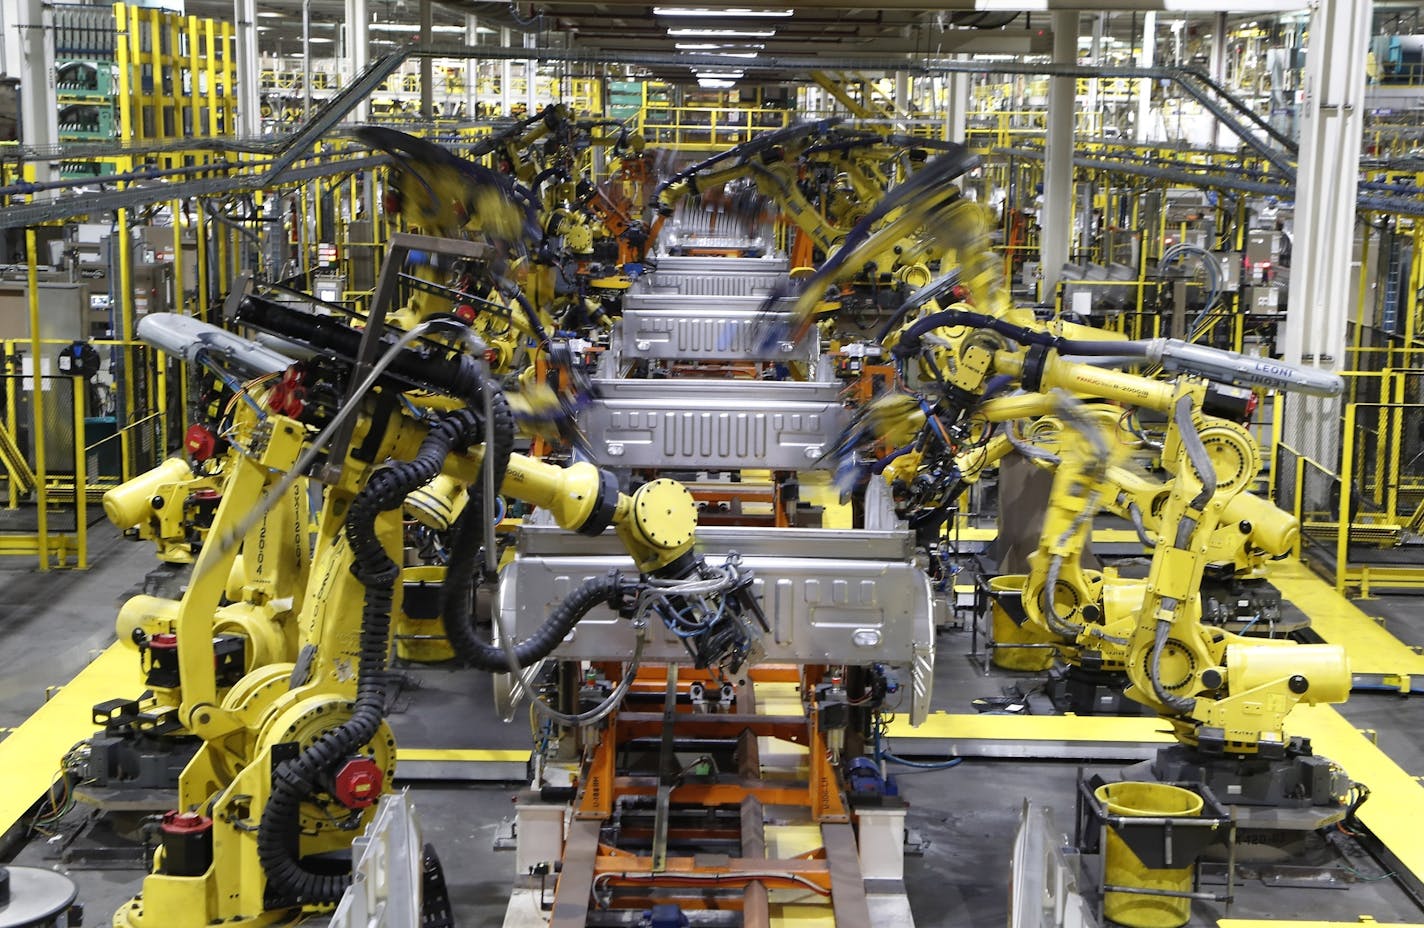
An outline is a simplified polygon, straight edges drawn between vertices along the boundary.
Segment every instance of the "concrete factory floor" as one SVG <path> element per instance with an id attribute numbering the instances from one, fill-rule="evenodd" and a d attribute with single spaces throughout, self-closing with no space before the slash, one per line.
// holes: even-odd
<path id="1" fill-rule="evenodd" d="M 1010 850 L 1025 798 L 1054 808 L 1060 829 L 1071 831 L 1078 763 L 971 759 L 949 770 L 897 772 L 902 795 L 911 803 L 908 824 L 924 851 L 906 859 L 906 887 L 918 926 L 987 926 L 1007 923 Z M 94 526 L 91 571 L 38 573 L 18 557 L 0 561 L 0 606 L 6 645 L 0 649 L 0 727 L 17 727 L 44 702 L 46 688 L 66 682 L 114 639 L 113 619 L 120 602 L 137 591 L 154 564 L 150 547 L 119 540 L 103 524 Z M 501 819 L 510 816 L 517 783 L 472 786 L 424 782 L 411 785 L 428 840 L 439 850 L 460 925 L 473 928 L 501 925 L 514 867 L 513 854 L 492 850 Z M 1424 922 L 1424 914 L 1374 860 L 1356 852 L 1342 863 L 1335 850 L 1312 839 L 1303 850 L 1303 862 L 1333 866 L 1337 879 L 1329 882 L 1301 874 L 1301 881 L 1334 888 L 1269 885 L 1247 871 L 1231 913 L 1238 918 L 1305 918 L 1353 922 L 1363 914 L 1383 922 Z M 446 747 L 529 748 L 528 727 L 522 714 L 510 726 L 499 725 L 488 697 L 488 681 L 476 672 L 429 671 L 394 726 L 403 746 L 441 736 Z M 1408 773 L 1424 775 L 1424 699 L 1381 693 L 1357 694 L 1339 710 L 1354 726 L 1376 730 L 1380 746 Z M 935 707 L 958 713 L 970 712 L 973 697 L 999 695 L 1013 675 L 984 676 L 968 658 L 969 632 L 950 629 L 939 636 Z M 110 913 L 139 889 L 141 874 L 137 869 L 71 870 L 87 909 L 86 924 L 107 924 Z M 1424 613 L 1408 598 L 1381 598 L 1364 605 L 1372 614 L 1388 614 L 1391 630 L 1408 643 L 1424 643 Z M 36 840 L 21 849 L 13 862 L 47 867 L 44 842 Z M 1197 903 L 1191 925 L 1213 926 L 1222 913 L 1217 905 Z M 1400 816 L 1419 816 L 1418 808 L 1397 810 Z M 1278 880 L 1281 871 L 1259 872 L 1269 880 Z M 1100 765 L 1110 778 L 1119 765 Z"/>

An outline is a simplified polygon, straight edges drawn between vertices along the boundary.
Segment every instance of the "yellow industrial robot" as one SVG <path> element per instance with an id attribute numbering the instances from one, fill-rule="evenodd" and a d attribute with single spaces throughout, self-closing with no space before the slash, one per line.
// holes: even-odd
<path id="1" fill-rule="evenodd" d="M 1153 708 L 1171 724 L 1181 745 L 1158 759 L 1159 773 L 1170 779 L 1206 779 L 1227 794 L 1262 801 L 1330 800 L 1342 787 L 1336 778 L 1316 775 L 1323 762 L 1285 732 L 1285 717 L 1298 702 L 1335 702 L 1346 698 L 1351 680 L 1342 648 L 1245 639 L 1200 622 L 1200 591 L 1204 569 L 1246 517 L 1261 522 L 1261 548 L 1280 550 L 1291 541 L 1290 518 L 1242 495 L 1261 467 L 1259 452 L 1242 424 L 1254 386 L 1334 396 L 1341 387 L 1335 376 L 1172 340 L 1130 341 L 1066 337 L 1039 323 L 1025 324 L 960 304 L 922 315 L 899 330 L 892 351 L 902 365 L 915 360 L 933 372 L 916 401 L 924 421 L 911 443 L 918 458 L 913 474 L 898 471 L 900 481 L 948 487 L 922 506 L 956 494 L 962 479 L 956 464 L 998 423 L 1053 414 L 1077 423 L 1073 450 L 1057 464 L 1063 476 L 1035 565 L 1037 596 L 1026 597 L 1078 644 L 1120 645 L 1131 697 Z M 1104 437 L 1111 412 L 1088 412 L 1090 399 L 1158 412 L 1167 416 L 1167 432 L 1160 456 L 1168 478 L 1163 492 L 1142 493 L 1159 531 L 1140 611 L 1114 631 L 1097 627 L 1081 609 L 1102 599 L 1088 578 L 1069 579 L 1073 597 L 1059 597 L 1065 569 L 1086 528 L 1086 514 L 1113 497 L 1114 451 Z M 1171 378 L 1154 379 L 1122 369 L 1156 364 Z M 1012 387 L 1030 395 L 994 398 Z"/>
<path id="2" fill-rule="evenodd" d="M 541 631 L 507 652 L 477 639 L 464 587 L 447 583 L 445 624 L 458 653 L 469 664 L 496 671 L 528 666 L 548 654 L 590 607 L 609 602 L 634 621 L 633 640 L 641 642 L 645 603 L 697 645 L 700 664 L 736 668 L 754 657 L 764 621 L 749 591 L 750 574 L 708 566 L 692 551 L 697 508 L 685 487 L 664 479 L 645 484 L 630 496 L 620 492 L 612 475 L 583 462 L 563 469 L 512 452 L 513 420 L 476 344 L 459 351 L 417 340 L 435 325 L 425 324 L 390 344 L 345 405 L 274 410 L 243 420 L 222 500 L 184 596 L 168 619 L 178 720 L 203 743 L 180 780 L 178 808 L 161 824 L 162 845 L 140 895 L 115 913 L 115 926 L 269 925 L 340 898 L 350 874 L 319 856 L 349 848 L 395 771 L 395 740 L 385 720 L 386 658 L 392 613 L 400 607 L 400 509 L 410 496 L 440 478 L 447 494 L 469 492 L 451 564 L 473 577 L 479 570 L 483 531 L 497 492 L 547 508 L 561 526 L 595 535 L 611 525 L 641 571 L 638 577 L 611 575 L 585 583 L 556 608 Z M 234 678 L 214 672 L 223 665 L 212 633 L 239 547 L 299 477 L 311 474 L 326 483 L 312 563 L 295 620 L 294 659 L 266 663 Z M 247 322 L 330 354 L 304 376 L 338 378 L 357 370 L 334 321 L 264 304 Z M 186 336 L 163 331 L 171 319 L 151 315 L 139 333 L 160 348 L 180 347 Z M 309 382 L 311 396 L 342 395 Z"/>

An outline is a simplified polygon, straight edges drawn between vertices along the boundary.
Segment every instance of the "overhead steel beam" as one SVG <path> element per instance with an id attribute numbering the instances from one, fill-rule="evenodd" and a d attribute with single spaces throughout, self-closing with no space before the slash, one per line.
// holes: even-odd
<path id="1" fill-rule="evenodd" d="M 68 197 L 48 202 L 9 206 L 0 210 L 0 229 L 23 228 L 76 217 L 98 215 L 118 209 L 133 209 L 176 200 L 216 196 L 294 183 L 361 170 L 374 169 L 390 162 L 386 155 L 369 155 L 361 157 L 286 169 L 273 180 L 255 176 L 208 178 L 171 184 L 157 184 L 89 193 L 81 197 Z"/>
<path id="2" fill-rule="evenodd" d="M 1302 9 L 1303 0 L 880 0 L 874 7 L 887 11 L 950 12 L 973 11 L 977 12 L 1120 11 L 1143 11 L 1152 10 L 1183 13 L 1214 13 L 1219 12 L 1252 13 L 1290 12 Z M 558 0 L 557 7 L 585 7 L 605 12 L 620 9 L 648 9 L 648 0 Z M 735 7 L 743 9 L 784 9 L 797 6 L 791 0 L 739 0 Z M 819 12 L 837 9 L 864 9 L 864 5 L 834 0 L 815 6 Z M 446 0 L 445 5 L 455 8 L 468 6 Z"/>
<path id="3" fill-rule="evenodd" d="M 1052 34 L 1046 30 L 977 31 L 965 29 L 947 31 L 934 35 L 935 54 L 971 53 L 985 55 L 1046 55 L 1051 52 Z M 821 40 L 796 38 L 784 40 L 777 38 L 758 40 L 768 47 L 764 54 L 789 55 L 883 56 L 900 54 L 924 56 L 926 40 L 898 36 L 894 38 L 870 38 L 852 37 Z M 625 52 L 635 55 L 646 51 L 656 36 L 630 33 L 615 35 L 601 32 L 591 35 L 580 33 L 575 38 L 581 50 L 618 53 L 620 60 Z"/>

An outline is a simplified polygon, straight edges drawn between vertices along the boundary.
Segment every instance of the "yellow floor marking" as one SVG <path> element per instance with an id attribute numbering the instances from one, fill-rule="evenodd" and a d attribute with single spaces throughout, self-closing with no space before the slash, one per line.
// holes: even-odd
<path id="1" fill-rule="evenodd" d="M 1400 642 L 1381 625 L 1343 597 L 1300 562 L 1288 560 L 1272 563 L 1267 578 L 1287 599 L 1309 617 L 1312 628 L 1328 643 L 1345 645 L 1349 656 L 1352 673 L 1390 676 L 1424 675 L 1424 656 Z"/>
<path id="2" fill-rule="evenodd" d="M 1036 741 L 1140 743 L 1166 743 L 1173 740 L 1165 723 L 1156 717 L 1068 716 L 1019 716 L 934 712 L 919 727 L 911 728 L 907 716 L 896 716 L 890 725 L 889 736 L 893 738 L 916 739 L 973 739 L 993 741 Z"/>
<path id="3" fill-rule="evenodd" d="M 1297 706 L 1287 720 L 1288 733 L 1309 737 L 1315 752 L 1340 764 L 1352 778 L 1367 785 L 1372 792 L 1359 811 L 1357 816 L 1415 877 L 1424 876 L 1424 835 L 1413 812 L 1424 809 L 1424 786 L 1404 771 L 1382 750 L 1331 706 Z"/>
<path id="4" fill-rule="evenodd" d="M 1221 919 L 1217 921 L 1218 928 L 1346 928 L 1366 926 L 1370 928 L 1418 928 L 1419 923 L 1380 923 L 1367 916 L 1360 916 L 1360 920 L 1348 922 L 1327 921 L 1294 921 L 1263 919 Z"/>
<path id="5" fill-rule="evenodd" d="M 24 817 L 31 805 L 48 790 L 57 775 L 62 757 L 79 741 L 91 736 L 97 729 L 92 720 L 92 707 L 97 703 L 117 697 L 134 698 L 143 690 L 136 652 L 115 643 L 105 650 L 23 723 L 0 741 L 0 771 L 4 771 L 5 789 L 0 791 L 0 833 L 6 832 Z"/>

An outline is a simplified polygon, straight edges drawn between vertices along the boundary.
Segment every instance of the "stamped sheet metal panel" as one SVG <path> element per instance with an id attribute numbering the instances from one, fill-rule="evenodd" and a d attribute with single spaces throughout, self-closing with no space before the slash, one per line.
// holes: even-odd
<path id="1" fill-rule="evenodd" d="M 849 422 L 849 414 L 840 403 L 838 383 L 778 382 L 774 391 L 759 381 L 666 380 L 654 381 L 595 379 L 595 397 L 578 415 L 578 425 L 591 441 L 596 464 L 618 468 L 807 469 L 831 464 L 821 460 Z"/>
<path id="2" fill-rule="evenodd" d="M 691 256 L 659 255 L 656 260 L 656 270 L 642 278 L 639 283 L 680 275 L 701 275 L 711 273 L 748 275 L 753 274 L 778 274 L 785 278 L 790 273 L 790 261 L 783 256 L 747 257 Z"/>
<path id="3" fill-rule="evenodd" d="M 808 558 L 756 555 L 743 557 L 743 564 L 755 573 L 754 588 L 772 630 L 763 636 L 764 661 L 804 663 L 889 663 L 911 665 L 926 653 L 933 654 L 934 633 L 929 579 L 911 563 L 850 558 Z M 520 556 L 502 571 L 497 600 L 506 627 L 513 627 L 521 640 L 533 634 L 557 604 L 583 582 L 616 569 L 633 573 L 633 564 L 626 556 Z M 587 660 L 627 660 L 633 644 L 632 626 L 603 605 L 592 610 L 554 651 L 556 657 Z M 680 641 L 654 619 L 643 659 L 686 661 L 687 653 Z"/>
<path id="4" fill-rule="evenodd" d="M 789 317 L 782 313 L 762 313 L 758 309 L 710 308 L 691 312 L 674 301 L 660 301 L 671 308 L 641 309 L 625 308 L 618 326 L 616 337 L 620 359 L 687 360 L 752 360 L 814 362 L 819 348 L 814 328 L 807 332 L 799 342 L 767 339 L 767 332 L 783 329 Z"/>

